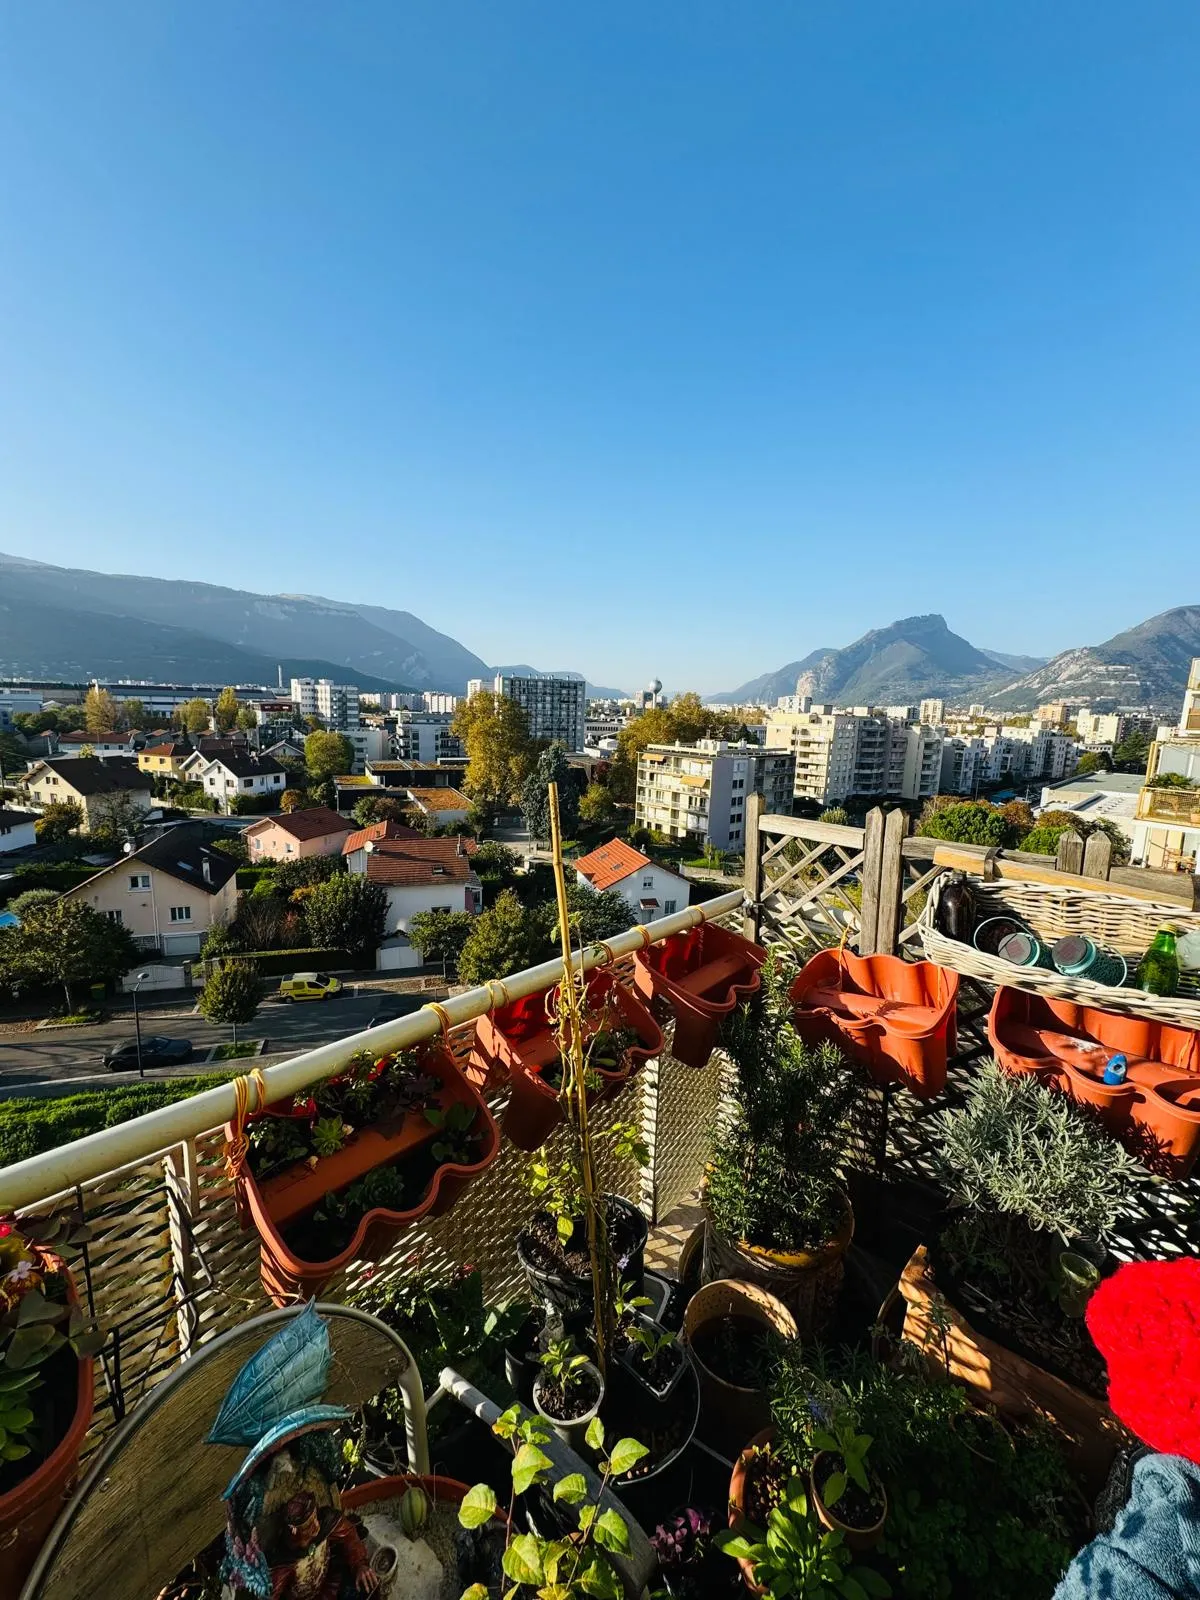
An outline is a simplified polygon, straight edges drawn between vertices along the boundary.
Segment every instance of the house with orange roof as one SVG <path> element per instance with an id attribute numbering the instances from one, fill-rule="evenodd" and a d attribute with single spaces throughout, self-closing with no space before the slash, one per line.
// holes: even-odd
<path id="1" fill-rule="evenodd" d="M 320 855 L 341 855 L 345 840 L 354 830 L 354 824 L 328 807 L 316 806 L 262 819 L 242 830 L 251 863 L 291 860 Z"/>
<path id="2" fill-rule="evenodd" d="M 574 862 L 578 882 L 598 892 L 614 890 L 624 899 L 639 922 L 645 923 L 681 910 L 689 905 L 690 885 L 686 878 L 646 856 L 623 840 L 615 838 Z"/>
<path id="3" fill-rule="evenodd" d="M 361 830 L 347 840 L 344 856 L 348 871 L 383 887 L 387 893 L 388 909 L 384 940 L 376 957 L 380 969 L 417 967 L 422 963 L 419 954 L 409 941 L 408 932 L 412 918 L 419 913 L 442 910 L 478 914 L 482 907 L 482 885 L 473 867 L 474 841 L 458 838 L 401 837 L 403 826 L 389 821 Z"/>

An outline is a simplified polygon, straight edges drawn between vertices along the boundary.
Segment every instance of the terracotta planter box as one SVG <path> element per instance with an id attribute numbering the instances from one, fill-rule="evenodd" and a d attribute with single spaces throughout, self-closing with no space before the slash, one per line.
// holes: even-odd
<path id="1" fill-rule="evenodd" d="M 565 1116 L 557 1090 L 542 1080 L 541 1072 L 559 1059 L 558 1043 L 546 1012 L 546 993 L 541 993 L 499 1008 L 478 1021 L 473 1061 L 489 1083 L 511 1082 L 511 1098 L 500 1123 L 504 1134 L 516 1147 L 528 1151 L 539 1149 Z M 604 1085 L 595 1095 L 602 1101 L 617 1092 L 647 1059 L 659 1055 L 663 1043 L 661 1029 L 646 1005 L 601 967 L 588 974 L 587 1003 L 591 1018 L 588 1037 L 605 1027 L 634 1029 L 640 1042 L 625 1051 L 621 1067 L 613 1072 L 595 1068 Z"/>
<path id="2" fill-rule="evenodd" d="M 18 1484 L 0 1498 L 0 1600 L 15 1600 L 38 1554 L 73 1487 L 83 1442 L 92 1418 L 94 1402 L 94 1358 L 79 1358 L 75 1408 L 68 1430 L 46 1459 Z M 69 1302 L 75 1306 L 79 1301 L 72 1281 L 67 1273 Z"/>
<path id="3" fill-rule="evenodd" d="M 670 1004 L 676 1021 L 672 1053 L 680 1062 L 698 1069 L 705 1067 L 716 1043 L 720 1023 L 741 1002 L 760 989 L 760 970 L 767 957 L 765 950 L 729 930 L 707 922 L 635 953 L 635 979 L 638 989 L 648 998 L 662 994 Z"/>
<path id="4" fill-rule="evenodd" d="M 1026 1421 L 1043 1414 L 1049 1416 L 1063 1432 L 1068 1452 L 1094 1495 L 1102 1487 L 1118 1447 L 1129 1438 L 1106 1404 L 973 1330 L 961 1313 L 942 1297 L 951 1322 L 945 1337 L 950 1373 L 981 1401 L 995 1406 L 1004 1416 Z M 938 1291 L 924 1245 L 915 1252 L 900 1278 L 899 1289 L 906 1303 L 903 1337 L 923 1350 L 932 1366 L 943 1367 L 942 1341 L 931 1314 Z"/>
<path id="5" fill-rule="evenodd" d="M 1152 1170 L 1178 1179 L 1189 1176 L 1200 1153 L 1200 1033 L 1145 1017 L 1133 1017 L 1009 987 L 998 988 L 988 1019 L 989 1038 L 1002 1069 L 1014 1074 L 1030 1074 L 1095 1111 L 1106 1128 Z M 1102 1080 L 1105 1061 L 1119 1051 L 1127 1056 L 1126 1080 L 1120 1085 L 1105 1085 Z"/>
<path id="6" fill-rule="evenodd" d="M 797 1031 L 810 1042 L 830 1041 L 867 1068 L 875 1083 L 901 1082 L 921 1098 L 931 1098 L 944 1090 L 948 1055 L 956 1047 L 956 1011 L 959 975 L 929 962 L 911 962 L 889 955 L 860 957 L 849 951 L 826 950 L 817 954 L 805 966 L 789 990 Z"/>
<path id="7" fill-rule="evenodd" d="M 410 1225 L 426 1215 L 438 1216 L 449 1210 L 473 1178 L 490 1166 L 499 1153 L 499 1130 L 479 1093 L 463 1076 L 442 1046 L 429 1046 L 422 1054 L 420 1069 L 442 1080 L 436 1103 L 444 1109 L 459 1101 L 476 1108 L 476 1128 L 482 1137 L 482 1156 L 472 1164 L 444 1163 L 437 1168 L 420 1203 L 404 1213 L 376 1207 L 362 1216 L 348 1245 L 335 1257 L 319 1262 L 301 1260 L 284 1240 L 281 1230 L 310 1213 L 329 1192 L 342 1189 L 376 1167 L 422 1150 L 440 1136 L 421 1111 L 408 1112 L 397 1131 L 387 1134 L 371 1127 L 357 1131 L 335 1154 L 318 1159 L 311 1168 L 306 1161 L 259 1184 L 247 1163 L 235 1182 L 235 1195 L 244 1228 L 254 1227 L 260 1238 L 261 1274 L 264 1290 L 277 1306 L 315 1295 L 333 1275 L 355 1260 L 378 1260 Z M 233 1135 L 232 1125 L 226 1126 L 227 1140 Z"/>

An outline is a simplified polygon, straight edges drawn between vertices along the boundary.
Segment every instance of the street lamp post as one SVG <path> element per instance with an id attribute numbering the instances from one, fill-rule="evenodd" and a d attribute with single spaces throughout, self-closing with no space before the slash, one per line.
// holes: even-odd
<path id="1" fill-rule="evenodd" d="M 147 980 L 150 976 L 150 972 L 140 972 L 132 990 L 134 1015 L 137 1064 L 139 1077 L 144 1079 L 139 1009 L 139 991 L 141 983 Z"/>

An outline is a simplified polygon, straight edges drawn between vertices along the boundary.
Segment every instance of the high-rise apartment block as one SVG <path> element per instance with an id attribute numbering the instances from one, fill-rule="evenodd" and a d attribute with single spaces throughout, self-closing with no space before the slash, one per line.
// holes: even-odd
<path id="1" fill-rule="evenodd" d="M 357 728 L 360 722 L 359 691 L 356 685 L 338 684 L 327 678 L 317 679 L 304 677 L 291 679 L 291 699 L 301 717 L 319 716 L 327 727 L 341 729 Z"/>
<path id="2" fill-rule="evenodd" d="M 433 763 L 462 759 L 465 753 L 460 741 L 451 730 L 451 713 L 400 712 L 392 738 L 392 754 L 395 759 L 423 763 Z"/>
<path id="3" fill-rule="evenodd" d="M 943 699 L 937 698 L 927 698 L 920 701 L 919 712 L 919 719 L 921 723 L 934 727 L 942 725 L 945 720 L 945 703 Z"/>
<path id="4" fill-rule="evenodd" d="M 827 806 L 853 795 L 924 799 L 938 792 L 943 736 L 940 729 L 909 720 L 910 707 L 892 708 L 905 715 L 893 716 L 866 708 L 842 710 L 819 704 L 799 713 L 780 709 L 767 713 L 766 746 L 791 749 L 796 760 L 795 795 Z"/>
<path id="5" fill-rule="evenodd" d="M 531 739 L 563 743 L 570 752 L 581 752 L 585 746 L 586 686 L 584 678 L 577 674 L 537 674 L 521 675 L 497 674 L 492 684 L 480 679 L 469 680 L 467 687 L 468 698 L 485 689 L 503 696 L 522 706 L 526 714 Z"/>
<path id="6" fill-rule="evenodd" d="M 1086 749 L 1098 749 L 1116 746 L 1135 733 L 1143 733 L 1148 737 L 1152 737 L 1156 726 L 1155 718 L 1134 713 L 1096 713 L 1082 707 L 1075 718 L 1078 735 Z"/>
<path id="7" fill-rule="evenodd" d="M 713 740 L 700 740 L 694 745 L 651 745 L 639 756 L 636 795 L 635 820 L 638 825 L 675 838 L 739 853 L 745 846 L 745 808 L 747 795 L 757 790 L 763 794 L 767 812 L 790 815 L 795 777 L 795 758 L 789 751 Z"/>

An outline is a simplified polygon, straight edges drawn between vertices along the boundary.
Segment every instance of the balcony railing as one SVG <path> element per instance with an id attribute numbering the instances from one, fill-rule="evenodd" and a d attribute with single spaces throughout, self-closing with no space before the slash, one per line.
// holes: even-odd
<path id="1" fill-rule="evenodd" d="M 1137 818 L 1176 822 L 1187 826 L 1200 827 L 1200 789 L 1186 789 L 1163 787 L 1146 787 L 1140 792 L 1137 811 Z"/>

